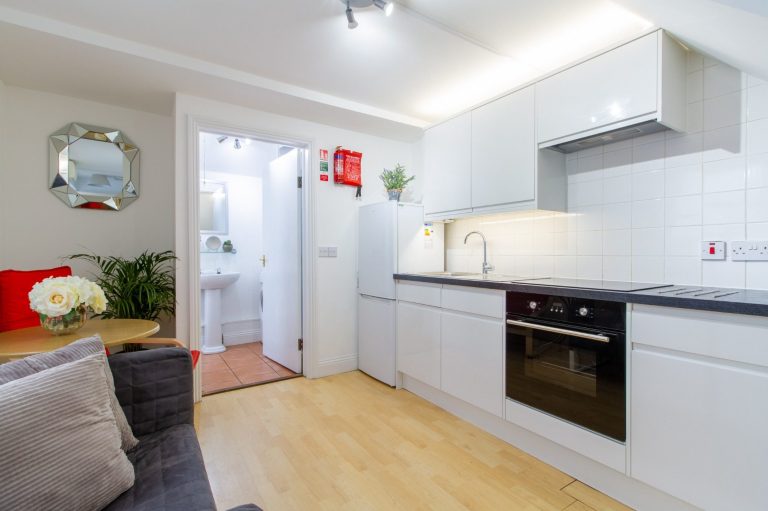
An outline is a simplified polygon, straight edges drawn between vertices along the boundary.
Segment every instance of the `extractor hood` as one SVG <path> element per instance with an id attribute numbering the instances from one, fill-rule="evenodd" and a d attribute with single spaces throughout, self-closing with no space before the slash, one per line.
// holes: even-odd
<path id="1" fill-rule="evenodd" d="M 647 121 L 639 124 L 624 127 L 579 139 L 573 140 L 552 146 L 548 149 L 552 149 L 565 153 L 570 153 L 593 147 L 620 141 L 670 129 L 656 121 Z"/>

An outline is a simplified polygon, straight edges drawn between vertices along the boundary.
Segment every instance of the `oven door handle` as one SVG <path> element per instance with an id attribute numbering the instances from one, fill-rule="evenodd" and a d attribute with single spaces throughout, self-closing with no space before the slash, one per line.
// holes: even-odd
<path id="1" fill-rule="evenodd" d="M 506 324 L 511 325 L 554 333 L 568 335 L 599 342 L 608 343 L 610 342 L 610 338 L 603 335 L 592 334 L 544 325 L 531 323 L 518 320 L 511 320 L 507 319 Z"/>

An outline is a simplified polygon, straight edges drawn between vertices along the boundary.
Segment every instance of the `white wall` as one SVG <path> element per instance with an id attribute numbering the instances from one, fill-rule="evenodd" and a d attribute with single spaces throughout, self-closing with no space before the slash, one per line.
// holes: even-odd
<path id="1" fill-rule="evenodd" d="M 397 161 L 412 169 L 413 145 L 288 117 L 281 116 L 190 96 L 178 95 L 176 103 L 176 126 L 177 228 L 176 247 L 180 254 L 188 245 L 187 175 L 189 171 L 188 126 L 190 116 L 288 137 L 312 140 L 311 166 L 306 176 L 312 208 L 308 215 L 314 234 L 313 245 L 304 248 L 311 254 L 314 272 L 313 294 L 310 298 L 314 306 L 314 324 L 311 332 L 304 332 L 308 347 L 309 360 L 305 357 L 305 370 L 311 376 L 319 376 L 357 368 L 356 316 L 356 229 L 358 201 L 354 198 L 355 188 L 334 185 L 331 177 L 329 182 L 319 182 L 318 150 L 322 148 L 332 153 L 337 144 L 363 152 L 364 201 L 384 200 L 386 196 L 377 177 L 383 167 L 393 167 Z M 180 307 L 177 316 L 177 327 L 181 335 L 188 335 L 189 311 L 189 289 L 187 283 L 179 280 Z M 338 246 L 338 258 L 317 258 L 317 247 Z M 181 260 L 179 266 L 179 276 L 187 273 L 187 261 Z"/>
<path id="2" fill-rule="evenodd" d="M 568 154 L 568 215 L 512 215 L 458 221 L 447 226 L 447 269 L 453 271 L 480 271 L 481 247 L 475 239 L 468 248 L 463 245 L 463 235 L 477 228 L 488 235 L 490 258 L 500 273 L 548 275 L 611 280 L 628 280 L 728 287 L 768 289 L 768 262 L 701 261 L 699 255 L 701 240 L 768 239 L 768 84 L 715 61 L 694 54 L 689 60 L 688 133 L 665 132 Z"/>
<path id="3" fill-rule="evenodd" d="M 31 269 L 61 265 L 61 257 L 78 252 L 91 252 L 103 255 L 134 256 L 147 249 L 157 251 L 172 249 L 174 232 L 173 163 L 173 118 L 78 99 L 13 87 L 1 87 L 4 107 L 0 119 L 0 138 L 3 142 L 0 176 L 0 268 Z M 69 208 L 48 190 L 48 135 L 73 121 L 120 129 L 139 146 L 141 162 L 140 198 L 120 212 Z M 71 262 L 75 273 L 85 275 L 91 269 L 82 263 Z M 161 334 L 173 336 L 174 325 L 165 325 Z"/>

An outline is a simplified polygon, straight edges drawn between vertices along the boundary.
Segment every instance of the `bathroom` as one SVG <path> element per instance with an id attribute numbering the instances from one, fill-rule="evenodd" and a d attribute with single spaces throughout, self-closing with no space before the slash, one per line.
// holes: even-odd
<path id="1" fill-rule="evenodd" d="M 291 229 L 293 218 L 282 210 L 286 208 L 295 209 L 296 239 L 300 230 L 298 209 L 300 205 L 295 185 L 296 181 L 291 175 L 291 188 L 285 185 L 289 174 L 300 171 L 299 161 L 301 149 L 236 135 L 201 132 L 199 143 L 200 167 L 199 223 L 200 235 L 202 374 L 203 393 L 208 394 L 298 376 L 302 370 L 290 359 L 282 360 L 280 353 L 290 332 L 286 332 L 284 310 L 263 309 L 266 280 L 270 304 L 292 305 L 293 293 L 286 293 L 285 288 L 293 287 L 293 275 L 286 276 L 274 262 L 297 257 L 296 271 L 300 273 L 300 245 L 286 248 L 279 240 L 285 236 L 286 222 Z M 271 343 L 264 350 L 265 318 L 268 318 L 267 336 Z M 274 220 L 265 225 L 265 215 Z M 296 309 L 300 311 L 300 303 L 296 303 Z"/>

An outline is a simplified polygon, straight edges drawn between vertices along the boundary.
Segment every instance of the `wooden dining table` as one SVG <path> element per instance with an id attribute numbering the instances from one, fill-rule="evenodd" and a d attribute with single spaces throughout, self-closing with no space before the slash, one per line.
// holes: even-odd
<path id="1" fill-rule="evenodd" d="M 38 353 L 52 351 L 68 344 L 78 339 L 98 334 L 106 347 L 121 345 L 131 341 L 148 337 L 159 331 L 159 324 L 154 321 L 135 319 L 91 319 L 81 328 L 73 333 L 65 335 L 55 336 L 40 326 L 31 327 L 3 332 L 0 333 L 0 361 L 19 358 Z"/>

